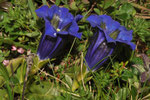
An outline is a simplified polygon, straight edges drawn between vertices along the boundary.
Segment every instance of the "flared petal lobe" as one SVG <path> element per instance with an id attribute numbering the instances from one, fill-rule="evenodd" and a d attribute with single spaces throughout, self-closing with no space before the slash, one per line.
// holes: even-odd
<path id="1" fill-rule="evenodd" d="M 39 17 L 44 19 L 45 21 L 45 31 L 42 36 L 40 41 L 37 53 L 39 56 L 41 60 L 49 58 L 52 58 L 56 56 L 64 46 L 64 45 L 67 41 L 67 39 L 68 35 L 72 35 L 74 37 L 81 38 L 82 33 L 78 33 L 79 28 L 77 24 L 77 21 L 81 20 L 82 16 L 81 15 L 77 15 L 74 19 L 74 17 L 71 13 L 70 14 L 68 9 L 63 7 L 59 7 L 55 5 L 54 5 L 49 8 L 48 6 L 44 5 L 35 11 Z"/>
<path id="2" fill-rule="evenodd" d="M 48 13 L 49 7 L 45 5 L 40 8 L 36 10 L 35 11 L 38 17 L 43 18 L 48 17 Z"/>
<path id="3" fill-rule="evenodd" d="M 75 16 L 75 20 L 76 22 L 80 21 L 83 17 L 82 15 L 78 14 L 79 15 Z"/>
<path id="4" fill-rule="evenodd" d="M 88 23 L 89 21 L 91 25 L 93 27 L 99 26 L 102 20 L 101 19 L 98 15 L 92 15 L 88 17 L 87 19 Z"/>
<path id="5" fill-rule="evenodd" d="M 109 16 L 105 15 L 92 15 L 87 18 L 87 21 L 89 21 L 92 27 L 97 27 L 97 31 L 93 37 L 93 40 L 90 45 L 86 54 L 85 58 L 86 62 L 90 69 L 95 70 L 99 68 L 108 58 L 113 52 L 115 48 L 119 41 L 120 44 L 121 43 L 128 45 L 133 51 L 135 48 L 135 44 L 134 44 L 131 42 L 132 38 L 132 30 L 128 31 L 125 27 L 121 26 L 120 23 L 114 20 Z"/>

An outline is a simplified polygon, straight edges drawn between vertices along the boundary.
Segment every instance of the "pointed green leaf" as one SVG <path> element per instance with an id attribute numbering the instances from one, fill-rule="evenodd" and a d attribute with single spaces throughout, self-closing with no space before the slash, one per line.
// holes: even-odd
<path id="1" fill-rule="evenodd" d="M 0 89 L 0 100 L 8 100 L 8 95 L 6 90 L 4 89 Z"/>
<path id="2" fill-rule="evenodd" d="M 65 79 L 69 85 L 70 86 L 72 86 L 72 81 L 71 77 L 66 74 L 65 75 Z"/>
<path id="3" fill-rule="evenodd" d="M 47 81 L 42 81 L 44 82 L 39 82 L 39 84 L 38 84 L 35 82 L 29 86 L 28 85 L 30 92 L 31 93 L 28 93 L 26 97 L 30 100 L 43 100 L 41 99 L 46 100 L 52 100 L 54 97 L 59 95 L 59 93 L 55 87 L 54 88 L 54 84 Z"/>
<path id="4" fill-rule="evenodd" d="M 78 81 L 76 80 L 74 80 L 72 86 L 72 91 L 74 92 L 79 86 Z"/>
<path id="5" fill-rule="evenodd" d="M 44 67 L 49 61 L 49 59 L 43 60 L 39 60 L 38 56 L 37 56 L 33 58 L 33 65 L 30 71 L 31 76 L 32 75 L 38 72 L 40 68 Z"/>
<path id="6" fill-rule="evenodd" d="M 21 65 L 17 70 L 17 73 L 15 75 L 18 79 L 20 84 L 22 84 L 24 82 L 24 78 L 26 71 L 26 60 L 24 58 Z"/>
<path id="7" fill-rule="evenodd" d="M 104 7 L 102 8 L 106 9 L 112 5 L 115 1 L 116 0 L 104 0 Z"/>
<path id="8" fill-rule="evenodd" d="M 23 59 L 26 59 L 23 57 L 18 57 L 18 58 L 10 60 L 10 63 L 9 64 L 6 68 L 0 69 L 3 70 L 2 72 L 5 78 L 5 81 L 7 79 L 8 80 L 10 76 L 14 73 L 21 63 L 22 63 Z M 0 77 L 0 87 L 1 87 L 4 81 L 4 79 L 1 75 Z M 4 72 L 4 70 L 5 70 L 5 71 Z"/>

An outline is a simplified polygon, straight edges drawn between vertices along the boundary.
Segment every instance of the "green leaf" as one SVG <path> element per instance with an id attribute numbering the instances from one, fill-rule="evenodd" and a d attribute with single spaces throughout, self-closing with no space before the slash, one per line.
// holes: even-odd
<path id="1" fill-rule="evenodd" d="M 9 81 L 9 74 L 5 66 L 3 66 L 0 62 L 0 74 L 1 76 L 0 77 L 2 77 L 7 81 Z"/>
<path id="2" fill-rule="evenodd" d="M 79 86 L 79 84 L 77 80 L 74 80 L 72 86 L 72 91 L 74 92 Z"/>
<path id="3" fill-rule="evenodd" d="M 125 13 L 129 15 L 135 15 L 136 13 L 136 11 L 133 6 L 129 3 L 126 3 L 122 5 L 119 10 L 119 14 L 121 14 Z"/>
<path id="4" fill-rule="evenodd" d="M 6 85 L 9 98 L 9 100 L 13 100 L 13 96 L 10 85 L 9 86 L 10 83 L 9 74 L 5 66 L 3 66 L 0 62 L 0 75 L 3 75 L 1 76 L 0 77 L 2 77 L 2 80 L 1 81 L 5 80 L 5 83 Z"/>
<path id="5" fill-rule="evenodd" d="M 49 59 L 43 60 L 39 60 L 39 57 L 37 56 L 33 58 L 33 65 L 31 70 L 30 73 L 32 75 L 38 72 L 40 68 L 44 67 L 49 61 Z"/>
<path id="6" fill-rule="evenodd" d="M 87 73 L 87 67 L 85 66 L 83 66 L 82 71 L 82 73 L 80 68 L 79 72 L 75 78 L 72 85 L 72 91 L 74 92 L 79 86 L 78 82 L 84 81 L 84 79 Z M 82 79 L 83 79 L 83 80 L 82 81 Z"/>
<path id="7" fill-rule="evenodd" d="M 137 93 L 137 89 L 136 88 L 132 86 L 131 89 L 132 100 L 136 100 Z"/>
<path id="8" fill-rule="evenodd" d="M 23 90 L 23 84 L 19 84 L 15 85 L 13 89 L 14 93 L 16 93 L 21 94 Z"/>
<path id="9" fill-rule="evenodd" d="M 129 88 L 124 88 L 120 89 L 116 95 L 116 100 L 126 100 L 128 96 L 130 93 Z"/>
<path id="10" fill-rule="evenodd" d="M 116 0 L 104 0 L 104 4 L 103 8 L 106 9 L 112 5 L 115 1 Z"/>
<path id="11" fill-rule="evenodd" d="M 94 10 L 99 16 L 100 14 L 100 10 L 98 8 L 94 8 Z"/>
<path id="12" fill-rule="evenodd" d="M 11 77 L 10 78 L 10 82 L 12 82 L 14 84 L 18 84 L 19 82 L 18 78 L 14 76 L 13 76 Z"/>
<path id="13" fill-rule="evenodd" d="M 35 37 L 39 36 L 41 34 L 39 32 L 33 31 L 35 32 L 25 34 L 26 36 L 34 38 Z"/>
<path id="14" fill-rule="evenodd" d="M 8 95 L 6 90 L 4 89 L 0 89 L 0 100 L 8 100 Z"/>
<path id="15" fill-rule="evenodd" d="M 20 65 L 21 63 L 22 65 L 22 63 L 25 58 L 26 57 L 23 56 L 10 60 L 9 65 L 6 67 L 10 77 L 12 74 L 12 67 L 13 69 L 13 74 Z"/>
<path id="16" fill-rule="evenodd" d="M 47 1 L 46 0 L 42 0 L 43 4 L 43 5 L 47 5 Z"/>
<path id="17" fill-rule="evenodd" d="M 4 81 L 5 80 L 9 80 L 9 77 L 14 73 L 21 63 L 22 63 L 23 59 L 26 59 L 23 57 L 18 57 L 18 58 L 10 60 L 10 61 L 9 65 L 5 68 L 1 67 L 4 68 L 0 70 L 3 72 L 1 72 L 4 77 L 4 79 L 1 75 L 0 78 L 0 87 L 1 87 Z M 12 73 L 12 71 L 13 71 L 13 72 Z"/>
<path id="18" fill-rule="evenodd" d="M 143 65 L 143 62 L 141 58 L 139 57 L 133 57 L 132 60 L 133 63 L 136 64 Z"/>
<path id="19" fill-rule="evenodd" d="M 26 62 L 24 58 L 23 60 L 20 67 L 17 69 L 17 73 L 15 75 L 18 79 L 20 84 L 22 84 L 24 82 L 24 78 L 26 71 Z"/>
<path id="20" fill-rule="evenodd" d="M 71 77 L 66 74 L 65 75 L 65 79 L 69 85 L 70 86 L 72 86 L 72 82 L 73 84 Z"/>
<path id="21" fill-rule="evenodd" d="M 121 14 L 118 16 L 119 19 L 124 20 L 130 19 L 131 17 L 129 14 L 125 13 Z"/>
<path id="22" fill-rule="evenodd" d="M 5 58 L 1 56 L 0 57 L 0 62 L 2 62 Z"/>
<path id="23" fill-rule="evenodd" d="M 2 21 L 4 17 L 3 14 L 5 12 L 0 11 L 0 23 Z"/>
<path id="24" fill-rule="evenodd" d="M 78 10 L 78 7 L 76 6 L 76 2 L 71 2 L 70 4 L 70 8 L 74 10 Z"/>
<path id="25" fill-rule="evenodd" d="M 58 6 L 60 5 L 61 0 L 56 0 L 55 4 Z"/>
<path id="26" fill-rule="evenodd" d="M 136 65 L 132 65 L 140 72 L 140 74 L 146 71 L 144 68 L 144 66 L 142 65 L 134 64 Z"/>
<path id="27" fill-rule="evenodd" d="M 32 15 L 35 21 L 37 18 L 35 11 L 35 7 L 32 1 L 33 0 L 28 0 L 28 5 L 32 14 Z"/>
<path id="28" fill-rule="evenodd" d="M 42 81 L 44 82 L 40 82 L 40 84 L 38 84 L 35 82 L 29 86 L 29 91 L 30 89 L 31 93 L 28 93 L 26 97 L 30 100 L 43 100 L 41 99 L 46 100 L 50 100 L 54 98 L 54 97 L 59 95 L 59 93 L 55 87 L 54 88 L 54 84 L 47 81 Z"/>
<path id="29" fill-rule="evenodd" d="M 149 25 L 150 21 L 148 20 L 146 20 L 138 18 L 134 18 L 132 22 L 131 20 L 130 23 L 129 23 L 134 32 L 133 35 L 136 36 L 134 37 L 139 36 L 142 41 L 145 42 L 150 40 L 149 38 L 150 36 L 149 32 L 150 24 Z"/>
<path id="30" fill-rule="evenodd" d="M 127 78 L 132 78 L 133 77 L 133 73 L 131 71 L 127 70 L 125 70 L 123 74 L 121 76 L 122 80 L 128 81 L 127 80 L 129 79 Z"/>
<path id="31" fill-rule="evenodd" d="M 130 19 L 132 15 L 133 17 L 136 13 L 136 11 L 133 6 L 129 3 L 124 3 L 124 4 L 120 6 L 119 10 L 115 11 L 117 16 L 118 15 L 119 15 L 118 18 L 124 20 Z"/>
<path id="32" fill-rule="evenodd" d="M 8 51 L 4 53 L 4 57 L 5 57 L 9 56 L 10 52 L 11 51 Z"/>
<path id="33" fill-rule="evenodd" d="M 85 67 L 82 71 L 81 73 L 81 70 L 77 77 L 77 80 L 80 81 L 82 80 L 82 77 L 84 79 L 87 73 L 87 68 Z"/>
<path id="34" fill-rule="evenodd" d="M 85 4 L 89 4 L 90 3 L 89 0 L 83 0 L 81 1 Z"/>

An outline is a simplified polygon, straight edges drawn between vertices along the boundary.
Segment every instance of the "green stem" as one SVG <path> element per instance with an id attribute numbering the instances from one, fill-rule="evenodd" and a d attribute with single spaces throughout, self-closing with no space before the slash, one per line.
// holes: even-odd
<path id="1" fill-rule="evenodd" d="M 67 60 L 68 58 L 69 57 L 71 52 L 76 40 L 76 38 L 74 38 L 74 40 L 69 51 L 68 55 L 67 56 Z"/>
<path id="2" fill-rule="evenodd" d="M 130 62 L 132 60 L 134 55 L 134 51 L 132 51 L 131 56 L 129 60 Z"/>
<path id="3" fill-rule="evenodd" d="M 13 100 L 13 94 L 12 96 L 11 86 L 10 88 L 9 83 L 10 82 L 6 81 L 6 86 L 8 91 L 9 99 L 9 100 Z"/>

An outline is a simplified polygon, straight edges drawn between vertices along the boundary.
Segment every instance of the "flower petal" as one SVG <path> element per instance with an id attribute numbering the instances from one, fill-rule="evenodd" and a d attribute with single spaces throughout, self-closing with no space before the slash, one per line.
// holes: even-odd
<path id="1" fill-rule="evenodd" d="M 48 13 L 49 7 L 46 5 L 43 6 L 38 9 L 34 11 L 36 12 L 36 13 L 40 18 L 44 18 L 48 17 Z"/>
<path id="2" fill-rule="evenodd" d="M 82 15 L 78 14 L 78 15 L 74 17 L 76 18 L 74 18 L 76 22 L 80 21 L 83 17 Z"/>
<path id="3" fill-rule="evenodd" d="M 93 50 L 90 51 L 91 57 L 100 45 L 105 39 L 104 33 L 102 31 L 98 31 L 100 32 L 95 34 L 97 35 L 93 37 L 95 37 L 93 43 L 93 47 L 90 48 Z"/>
<path id="4" fill-rule="evenodd" d="M 116 30 L 120 27 L 120 23 L 118 22 L 113 20 L 110 16 L 106 15 L 100 15 L 99 17 L 101 20 L 102 21 L 98 23 L 100 23 L 100 28 L 102 24 L 105 24 L 106 29 L 103 30 L 106 30 L 107 34 L 111 34 L 110 33 L 115 31 Z"/>
<path id="5" fill-rule="evenodd" d="M 120 23 L 118 23 L 118 22 L 113 20 L 110 16 L 104 15 L 100 15 L 99 18 L 101 19 L 100 26 L 97 26 L 101 29 L 99 30 L 103 30 L 105 34 L 107 42 L 114 42 L 115 44 L 115 40 L 118 36 L 119 34 L 120 33 L 115 31 L 118 31 L 119 26 L 120 28 Z M 111 32 L 112 33 L 119 33 L 117 34 L 116 35 L 115 39 L 112 37 L 110 37 Z"/>
<path id="6" fill-rule="evenodd" d="M 95 36 L 94 34 L 94 39 L 90 45 L 89 47 L 85 58 L 88 65 L 90 69 L 94 70 L 93 71 L 99 68 L 108 58 L 106 58 L 106 57 L 111 55 L 113 51 L 114 47 L 112 45 L 112 47 L 108 45 L 107 44 L 106 40 L 105 39 L 104 33 L 101 31 L 100 30 L 98 34 L 97 32 Z"/>
<path id="7" fill-rule="evenodd" d="M 132 50 L 135 50 L 136 46 L 135 44 L 129 41 L 119 40 L 116 41 L 122 43 L 129 45 Z"/>
<path id="8" fill-rule="evenodd" d="M 93 63 L 94 66 L 91 68 L 94 71 L 100 68 L 109 58 L 110 57 L 114 50 L 114 48 L 109 48 L 107 45 L 103 49 L 101 49 L 101 54 L 100 55 L 97 55 L 95 56 L 96 58 L 95 61 L 97 61 L 97 62 Z M 98 61 L 98 59 L 100 60 Z M 101 58 L 101 59 L 100 59 Z M 96 63 L 96 64 L 95 63 Z M 92 65 L 92 64 L 91 64 Z M 95 65 L 94 64 L 95 64 Z"/>
<path id="9" fill-rule="evenodd" d="M 56 33 L 63 35 L 67 35 L 69 33 L 66 31 L 60 31 Z"/>
<path id="10" fill-rule="evenodd" d="M 48 11 L 48 17 L 50 21 L 53 17 L 54 15 L 55 13 L 56 15 L 56 11 L 58 16 L 58 11 L 59 7 L 55 5 L 54 5 L 50 7 Z"/>
<path id="11" fill-rule="evenodd" d="M 99 26 L 101 22 L 101 18 L 97 15 L 92 15 L 88 17 L 87 20 L 88 21 L 89 21 L 92 27 L 94 27 Z"/>
<path id="12" fill-rule="evenodd" d="M 60 29 L 63 30 L 67 30 L 70 26 L 73 20 L 73 18 L 72 14 L 68 13 L 66 17 L 67 18 L 61 19 L 63 21 L 60 21 L 59 26 Z"/>
<path id="13" fill-rule="evenodd" d="M 49 54 L 53 49 L 56 43 L 57 39 L 58 38 L 55 38 L 48 36 L 43 35 L 40 42 L 38 49 L 37 54 L 41 60 L 47 59 Z"/>
<path id="14" fill-rule="evenodd" d="M 128 31 L 125 27 L 121 26 L 120 28 L 119 26 L 120 33 L 121 34 L 119 34 L 117 39 L 119 40 L 130 41 L 132 40 L 132 35 L 133 31 L 132 30 Z"/>
<path id="15" fill-rule="evenodd" d="M 60 15 L 60 20 L 59 27 L 57 28 L 62 29 L 73 21 L 74 18 L 72 14 L 68 12 L 70 11 L 66 8 L 61 8 L 59 9 Z M 69 24 L 69 26 L 70 26 L 70 25 Z"/>
<path id="16" fill-rule="evenodd" d="M 75 20 L 71 23 L 73 24 L 70 26 L 68 30 L 70 35 L 74 36 L 80 39 L 81 39 L 82 33 L 78 33 L 79 28 Z"/>
<path id="17" fill-rule="evenodd" d="M 45 35 L 48 35 L 52 37 L 56 37 L 57 36 L 56 31 L 53 27 L 53 25 L 52 27 L 50 23 L 46 21 L 45 24 Z"/>
<path id="18" fill-rule="evenodd" d="M 108 35 L 110 34 L 106 34 L 108 33 L 104 30 L 104 32 L 106 39 L 108 43 L 116 43 L 116 41 L 112 38 Z"/>
<path id="19" fill-rule="evenodd" d="M 51 51 L 48 56 L 48 58 L 51 58 L 56 56 L 60 53 L 60 49 L 62 49 L 64 45 L 64 39 L 62 39 L 62 38 L 58 36 L 57 39 L 56 43 L 55 44 L 55 45 Z"/>

